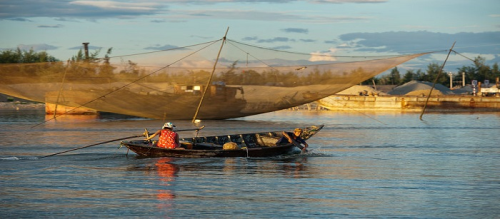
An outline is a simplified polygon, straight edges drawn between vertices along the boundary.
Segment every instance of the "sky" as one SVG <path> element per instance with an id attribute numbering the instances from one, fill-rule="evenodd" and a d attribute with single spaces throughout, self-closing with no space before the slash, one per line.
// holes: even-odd
<path id="1" fill-rule="evenodd" d="M 445 51 L 424 56 L 398 66 L 399 71 L 425 69 L 429 63 L 442 64 L 446 58 L 447 52 L 455 41 L 454 51 L 446 64 L 445 71 L 455 73 L 458 67 L 474 65 L 468 58 L 483 57 L 488 65 L 500 62 L 500 1 L 496 0 L 285 0 L 209 0 L 205 1 L 191 0 L 110 0 L 106 1 L 88 0 L 0 0 L 0 50 L 21 48 L 27 50 L 46 51 L 51 55 L 61 60 L 66 60 L 77 54 L 83 42 L 89 42 L 91 51 L 100 48 L 106 49 L 113 46 L 113 55 L 132 54 L 196 44 L 221 39 L 229 27 L 227 38 L 248 44 L 281 50 L 305 53 L 328 53 L 334 55 L 391 55 L 438 51 Z"/>

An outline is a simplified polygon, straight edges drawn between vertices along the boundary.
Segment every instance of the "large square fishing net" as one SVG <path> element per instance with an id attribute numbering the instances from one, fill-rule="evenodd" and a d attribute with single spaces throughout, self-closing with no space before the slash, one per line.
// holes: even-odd
<path id="1" fill-rule="evenodd" d="M 409 60 L 428 53 L 394 56 L 332 56 L 323 54 L 286 52 L 258 47 L 223 38 L 219 40 L 195 45 L 147 53 L 120 56 L 82 61 L 75 61 L 0 65 L 0 93 L 31 100 L 57 105 L 79 108 L 85 107 L 98 111 L 161 119 L 222 119 L 240 117 L 284 109 L 318 100 L 341 91 L 368 79 Z"/>

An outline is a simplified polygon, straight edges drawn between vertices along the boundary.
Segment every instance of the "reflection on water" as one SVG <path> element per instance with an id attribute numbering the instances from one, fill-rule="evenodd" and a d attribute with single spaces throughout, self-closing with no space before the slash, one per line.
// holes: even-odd
<path id="1" fill-rule="evenodd" d="M 138 158 L 131 152 L 126 156 L 127 150 L 119 147 L 118 141 L 46 158 L 42 156 L 116 138 L 141 134 L 145 128 L 156 130 L 164 121 L 131 118 L 105 118 L 75 117 L 49 122 L 32 129 L 30 127 L 46 119 L 44 114 L 21 114 L 14 112 L 0 114 L 0 218 L 46 218 L 89 217 L 204 218 L 291 218 L 390 218 L 494 218 L 499 215 L 500 179 L 500 148 L 497 143 L 500 130 L 500 114 L 426 114 L 423 121 L 418 120 L 419 114 L 369 113 L 370 117 L 358 113 L 282 111 L 268 114 L 224 121 L 203 121 L 201 125 L 207 126 L 199 134 L 206 135 L 292 129 L 298 126 L 325 124 L 325 128 L 308 141 L 313 153 L 270 158 L 214 158 L 192 159 L 170 158 Z M 181 129 L 194 127 L 189 121 L 173 121 Z M 191 132 L 180 132 L 181 138 L 196 134 Z"/>
<path id="2" fill-rule="evenodd" d="M 174 191 L 170 188 L 175 180 L 176 175 L 179 169 L 176 165 L 171 163 L 174 160 L 171 158 L 159 158 L 156 163 L 156 168 L 160 181 L 159 185 L 161 188 L 157 190 L 157 194 L 156 195 L 159 201 L 158 208 L 166 212 L 173 210 L 173 202 L 175 198 Z"/>
<path id="3" fill-rule="evenodd" d="M 296 159 L 284 160 L 289 162 L 284 162 L 283 169 L 285 175 L 296 178 L 310 177 L 305 174 L 302 172 L 307 171 L 307 157 L 305 156 L 298 159 Z"/>

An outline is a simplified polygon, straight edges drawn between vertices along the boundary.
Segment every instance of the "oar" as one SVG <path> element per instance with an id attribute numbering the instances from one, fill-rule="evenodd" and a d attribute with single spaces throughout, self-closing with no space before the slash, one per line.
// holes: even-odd
<path id="1" fill-rule="evenodd" d="M 296 141 L 292 138 L 291 137 L 292 144 L 301 150 L 301 154 L 302 153 L 302 149 L 306 146 L 302 146 L 299 142 Z M 310 151 L 308 150 L 306 149 L 306 151 Z"/>
<path id="2" fill-rule="evenodd" d="M 305 147 L 299 144 L 301 143 L 299 143 L 293 139 L 292 140 L 292 144 L 294 145 L 301 150 Z"/>
<path id="3" fill-rule="evenodd" d="M 77 150 L 90 147 L 99 145 L 112 142 L 128 139 L 132 138 L 143 137 L 146 135 L 149 135 L 153 133 L 148 133 L 147 131 L 141 135 L 138 135 L 120 138 L 106 141 L 93 144 L 85 146 L 72 149 L 56 153 L 48 155 L 39 158 L 44 158 L 61 154 Z M 177 131 L 175 132 L 186 131 L 194 131 L 194 130 L 198 131 L 204 128 L 206 126 L 201 126 L 203 127 L 192 129 L 175 130 Z"/>

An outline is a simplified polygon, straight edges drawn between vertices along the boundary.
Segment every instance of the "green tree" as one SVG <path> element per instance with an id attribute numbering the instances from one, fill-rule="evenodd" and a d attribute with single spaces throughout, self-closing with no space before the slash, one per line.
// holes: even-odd
<path id="1" fill-rule="evenodd" d="M 110 56 L 109 58 L 109 56 L 112 52 L 112 47 L 108 49 L 105 55 L 105 58 L 102 59 L 98 57 L 101 51 L 101 49 L 98 49 L 93 52 L 94 53 L 89 54 L 88 61 L 92 63 L 96 63 L 102 61 L 109 63 Z M 77 54 L 73 56 L 70 60 L 74 62 L 82 61 L 86 61 L 86 58 L 81 48 L 77 53 Z"/>
<path id="2" fill-rule="evenodd" d="M 413 70 L 407 70 L 407 71 L 403 77 L 402 81 L 401 79 L 401 84 L 403 84 L 411 81 L 415 79 L 416 77 L 416 75 Z"/>
<path id="3" fill-rule="evenodd" d="M 392 69 L 390 74 L 389 79 L 392 85 L 399 85 L 401 81 L 401 79 L 399 71 L 397 68 L 398 67 L 396 67 Z"/>
<path id="4" fill-rule="evenodd" d="M 380 80 L 380 79 L 376 77 L 373 77 L 369 79 L 365 81 L 364 81 L 359 85 L 368 85 L 370 86 L 374 84 L 378 84 L 381 85 Z"/>
<path id="5" fill-rule="evenodd" d="M 485 64 L 485 58 L 479 56 L 474 59 L 473 63 L 475 63 L 471 66 L 464 66 L 460 68 L 458 68 L 458 72 L 461 73 L 465 73 L 466 83 L 471 84 L 472 80 L 476 80 L 482 82 L 485 80 L 489 80 L 492 82 L 496 81 L 496 77 L 500 77 L 500 73 L 498 68 L 498 64 L 496 63 L 491 67 Z"/>
<path id="6" fill-rule="evenodd" d="M 450 82 L 449 81 L 448 75 L 442 72 L 440 74 L 441 69 L 441 65 L 437 63 L 431 63 L 427 66 L 427 70 L 426 73 L 423 77 L 424 81 L 434 82 L 436 79 L 436 83 L 442 84 L 445 85 Z M 438 77 L 439 75 L 439 79 Z"/>
<path id="7" fill-rule="evenodd" d="M 0 53 L 0 63 L 30 63 L 51 62 L 55 62 L 60 61 L 47 53 L 46 51 L 36 52 L 35 52 L 32 47 L 31 49 L 27 51 L 25 50 L 21 50 L 19 47 L 15 50 L 5 50 Z"/>

